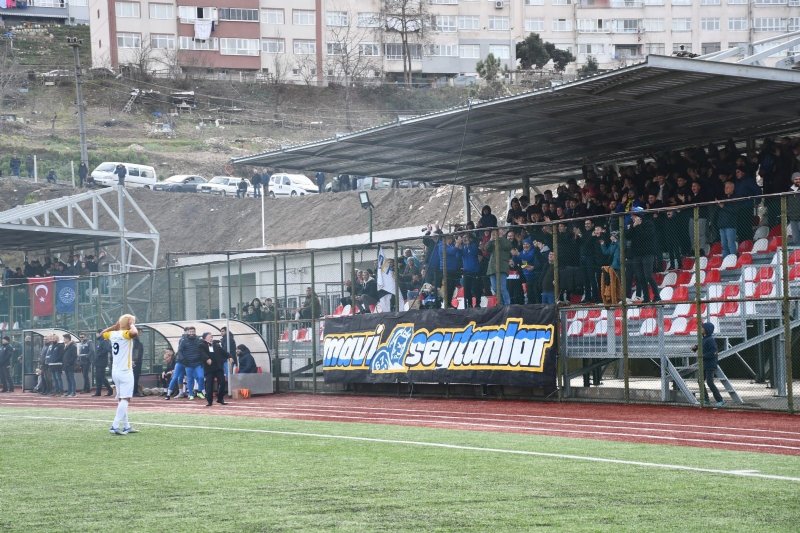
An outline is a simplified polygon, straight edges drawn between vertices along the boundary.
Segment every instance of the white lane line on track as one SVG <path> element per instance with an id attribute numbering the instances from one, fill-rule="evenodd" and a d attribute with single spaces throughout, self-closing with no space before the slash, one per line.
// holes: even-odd
<path id="1" fill-rule="evenodd" d="M 202 425 L 169 424 L 163 423 L 136 422 L 141 426 L 161 427 L 165 428 L 221 431 L 303 437 L 413 446 L 469 451 L 549 458 L 591 462 L 690 472 L 795 482 L 800 482 L 800 477 L 765 474 L 750 470 L 728 470 L 705 468 L 663 463 L 657 463 L 568 454 L 484 447 L 442 443 L 354 436 L 290 431 L 271 430 L 252 428 L 233 428 Z M 108 424 L 108 420 L 82 418 L 0 414 L 0 418 L 9 418 L 41 420 L 54 420 Z M 127 438 L 141 438 L 135 436 Z"/>
<path id="2" fill-rule="evenodd" d="M 553 426 L 589 427 L 599 429 L 612 429 L 633 430 L 649 432 L 668 432 L 672 434 L 678 433 L 720 437 L 743 437 L 756 440 L 768 440 L 800 443 L 800 438 L 794 438 L 774 436 L 750 435 L 735 435 L 731 433 L 714 432 L 694 430 L 680 430 L 672 428 L 651 428 L 638 426 L 634 427 L 630 425 L 616 425 L 594 424 L 590 425 L 571 422 L 557 422 L 531 421 L 530 424 Z M 491 418 L 475 413 L 471 413 L 460 416 L 450 416 L 421 414 L 419 419 L 422 423 L 429 420 L 432 422 L 440 420 L 461 420 L 468 417 L 472 422 L 502 423 L 507 422 L 525 423 L 525 421 L 511 421 L 501 418 Z M 304 408 L 277 407 L 273 409 L 301 412 L 307 411 L 321 415 L 325 413 L 349 413 L 355 415 L 357 411 L 329 408 Z M 377 412 L 370 412 L 362 417 L 367 418 L 380 415 L 393 416 L 393 413 Z M 646 422 L 642 422 L 643 425 L 650 425 Z"/>
<path id="3" fill-rule="evenodd" d="M 633 430 L 646 430 L 646 428 L 627 427 L 617 428 L 602 426 L 583 426 L 569 423 L 564 425 L 574 425 L 582 429 L 568 429 L 533 427 L 529 426 L 491 423 L 475 421 L 432 420 L 422 420 L 418 418 L 401 418 L 392 414 L 384 417 L 376 416 L 377 413 L 371 413 L 367 416 L 319 413 L 320 409 L 315 409 L 311 412 L 299 412 L 284 408 L 271 409 L 267 407 L 245 406 L 230 406 L 226 409 L 237 408 L 247 409 L 250 413 L 266 414 L 286 418 L 293 416 L 303 416 L 315 419 L 331 419 L 365 423 L 374 422 L 413 424 L 438 424 L 451 427 L 482 428 L 492 430 L 511 430 L 539 434 L 555 434 L 580 435 L 591 438 L 593 436 L 631 438 L 660 441 L 727 445 L 745 447 L 796 451 L 800 451 L 800 447 L 787 445 L 747 442 L 740 440 L 724 440 L 655 435 L 623 432 Z M 764 439 L 793 442 L 795 439 L 716 433 L 714 436 L 732 439 Z M 180 408 L 193 411 L 205 404 L 199 403 L 178 402 L 185 406 Z M 154 413 L 162 410 L 154 406 L 139 404 L 137 409 Z M 47 404 L 53 407 L 82 407 L 72 400 L 55 405 Z M 598 431 L 597 428 L 608 429 L 621 429 L 624 431 Z M 20 406 L 29 406 L 29 404 L 20 404 Z M 202 412 L 208 412 L 204 406 Z M 546 423 L 551 426 L 557 423 Z"/>
<path id="4" fill-rule="evenodd" d="M 539 415 L 476 411 L 427 410 L 423 409 L 389 408 L 387 407 L 343 406 L 349 409 L 361 409 L 367 411 L 397 411 L 405 413 L 415 412 L 444 414 L 485 415 L 514 418 L 565 420 L 580 422 L 632 424 L 672 427 L 681 427 L 703 429 L 738 430 L 800 436 L 800 431 L 786 431 L 769 429 L 749 428 L 738 426 L 728 426 L 672 423 L 666 422 L 585 418 Z M 320 409 L 330 406 L 309 404 L 276 403 L 272 405 L 291 407 L 304 407 Z"/>

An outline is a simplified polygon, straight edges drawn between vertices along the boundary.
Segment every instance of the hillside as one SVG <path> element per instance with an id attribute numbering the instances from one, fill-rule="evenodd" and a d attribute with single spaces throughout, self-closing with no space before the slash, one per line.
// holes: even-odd
<path id="1" fill-rule="evenodd" d="M 469 89 L 455 88 L 405 90 L 391 85 L 367 88 L 351 88 L 349 113 L 343 88 L 339 86 L 319 87 L 186 78 L 175 80 L 152 78 L 124 69 L 117 78 L 85 67 L 84 97 L 90 169 L 103 161 L 121 161 L 152 164 L 161 178 L 180 173 L 199 173 L 208 177 L 221 173 L 230 158 L 315 140 L 395 120 L 398 116 L 426 113 L 465 103 L 470 94 Z M 72 67 L 72 52 L 66 44 L 66 36 L 76 36 L 88 43 L 88 27 L 42 27 L 16 31 L 13 52 L 8 52 L 0 69 L 15 74 L 4 90 L 0 111 L 13 121 L 0 121 L 0 170 L 9 173 L 8 161 L 15 152 L 23 158 L 30 153 L 38 157 L 40 176 L 52 167 L 62 179 L 71 175 L 70 161 L 77 167 L 79 151 L 74 79 L 62 77 L 55 86 L 45 85 L 37 75 L 55 68 L 68 69 Z M 196 108 L 177 114 L 170 95 L 174 91 L 194 91 Z M 122 112 L 134 89 L 143 91 L 129 112 Z M 81 47 L 82 63 L 89 67 L 88 44 Z M 242 173 L 250 175 L 249 169 L 237 169 Z"/>
<path id="2" fill-rule="evenodd" d="M 131 189 L 134 199 L 160 233 L 161 266 L 166 252 L 244 250 L 261 248 L 261 203 L 255 200 L 202 195 L 156 192 L 139 189 Z M 356 191 L 352 192 L 265 200 L 266 236 L 268 244 L 286 247 L 302 246 L 305 241 L 329 237 L 336 237 L 367 232 L 368 221 L 366 212 L 360 207 Z M 451 194 L 450 186 L 436 189 L 391 189 L 370 191 L 370 199 L 374 206 L 374 232 L 403 227 L 424 226 L 429 223 L 439 223 L 445 228 L 464 221 L 464 208 L 461 194 Z M 25 179 L 0 178 L 0 211 L 19 205 L 73 194 L 77 191 L 70 186 L 35 183 Z M 505 193 L 480 193 L 481 200 L 490 204 L 500 219 L 505 212 Z M 22 256 L 3 250 L 0 256 L 7 264 L 21 264 Z M 128 221 L 136 220 L 131 209 Z M 473 220 L 480 215 L 473 208 Z M 132 226 L 133 231 L 145 229 Z"/>

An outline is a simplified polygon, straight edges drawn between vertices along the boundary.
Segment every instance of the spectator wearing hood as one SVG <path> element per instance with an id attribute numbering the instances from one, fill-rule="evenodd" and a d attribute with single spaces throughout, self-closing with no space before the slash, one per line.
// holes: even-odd
<path id="1" fill-rule="evenodd" d="M 490 205 L 484 205 L 481 212 L 481 216 L 478 223 L 478 227 L 483 228 L 490 228 L 497 227 L 497 220 L 496 216 L 492 214 Z"/>
<path id="2" fill-rule="evenodd" d="M 714 383 L 714 378 L 718 365 L 718 361 L 716 340 L 714 334 L 715 327 L 712 323 L 708 322 L 702 325 L 702 334 L 703 338 L 702 345 L 702 352 L 704 377 L 707 387 L 711 391 L 716 403 L 713 406 L 722 408 L 725 404 L 719 391 Z M 691 350 L 697 351 L 698 346 L 694 345 Z M 708 401 L 707 394 L 706 401 Z"/>
<path id="3" fill-rule="evenodd" d="M 241 344 L 236 347 L 236 352 L 238 361 L 239 374 L 257 373 L 257 367 L 254 359 L 248 347 L 242 344 Z"/>

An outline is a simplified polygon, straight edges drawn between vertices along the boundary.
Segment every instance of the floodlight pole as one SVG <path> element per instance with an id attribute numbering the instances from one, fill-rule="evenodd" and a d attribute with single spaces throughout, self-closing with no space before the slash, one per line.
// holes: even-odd
<path id="1" fill-rule="evenodd" d="M 373 208 L 371 204 L 368 208 L 369 214 L 369 243 L 372 244 L 373 240 Z"/>
<path id="2" fill-rule="evenodd" d="M 79 133 L 80 153 L 81 163 L 85 164 L 88 170 L 88 153 L 84 115 L 84 109 L 82 91 L 82 76 L 79 52 L 80 47 L 82 43 L 82 39 L 78 39 L 74 37 L 68 37 L 67 42 L 73 51 L 75 70 L 76 98 L 76 102 L 78 114 L 79 128 Z"/>

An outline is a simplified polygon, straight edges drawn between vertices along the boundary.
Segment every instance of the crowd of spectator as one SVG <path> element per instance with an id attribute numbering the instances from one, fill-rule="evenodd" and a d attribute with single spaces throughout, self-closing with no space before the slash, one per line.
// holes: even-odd
<path id="1" fill-rule="evenodd" d="M 411 295 L 427 283 L 439 291 L 446 277 L 443 298 L 452 298 L 456 284 L 463 286 L 465 307 L 469 307 L 486 295 L 495 295 L 501 304 L 550 302 L 553 291 L 553 263 L 558 264 L 560 299 L 577 294 L 583 302 L 600 302 L 599 279 L 601 267 L 608 265 L 620 271 L 620 247 L 625 245 L 627 277 L 626 297 L 636 301 L 659 300 L 653 273 L 662 270 L 664 260 L 668 269 L 680 269 L 682 257 L 693 255 L 697 243 L 705 254 L 710 244 L 721 240 L 723 254 L 736 254 L 738 242 L 752 239 L 759 205 L 769 227 L 779 224 L 780 199 L 761 195 L 800 191 L 800 139 L 765 140 L 758 150 L 746 155 L 731 141 L 725 144 L 654 155 L 629 166 L 583 167 L 583 185 L 573 178 L 553 191 L 547 190 L 531 199 L 525 196 L 512 199 L 501 229 L 489 205 L 483 208 L 477 225 L 468 224 L 465 233 L 444 236 L 438 227 L 424 229 L 425 258 L 405 257 L 399 266 L 400 286 Z M 699 242 L 695 243 L 693 206 L 699 205 Z M 800 228 L 800 206 L 794 210 L 790 201 L 789 220 Z M 620 242 L 620 224 L 625 226 L 625 242 Z M 795 243 L 800 245 L 800 231 L 796 231 Z"/>
<path id="2" fill-rule="evenodd" d="M 87 276 L 108 270 L 108 258 L 105 251 L 101 250 L 96 258 L 92 255 L 71 254 L 64 260 L 57 257 L 44 257 L 40 260 L 25 257 L 23 266 L 14 268 L 8 265 L 3 268 L 2 285 L 14 285 L 26 283 L 29 278 L 36 278 L 52 276 L 74 277 L 79 276 Z"/>

